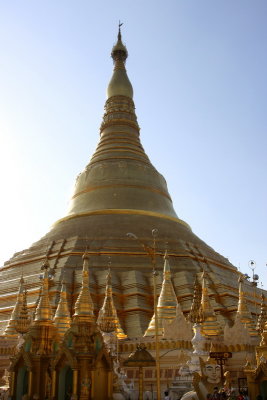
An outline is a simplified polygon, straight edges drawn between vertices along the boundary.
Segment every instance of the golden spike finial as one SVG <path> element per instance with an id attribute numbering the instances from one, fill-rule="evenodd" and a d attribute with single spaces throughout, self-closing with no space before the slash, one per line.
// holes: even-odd
<path id="1" fill-rule="evenodd" d="M 34 321 L 36 322 L 39 321 L 39 322 L 44 321 L 51 321 L 52 323 L 52 312 L 49 297 L 49 277 L 48 273 L 49 265 L 48 259 L 46 259 L 43 264 L 41 268 L 42 269 L 44 269 L 40 298 L 36 309 Z"/>
<path id="2" fill-rule="evenodd" d="M 121 37 L 121 29 L 120 29 L 123 24 L 124 23 L 119 23 L 119 27 L 118 34 L 117 43 L 113 46 L 111 55 L 114 61 L 115 65 L 115 70 L 117 69 L 121 69 L 125 70 L 124 64 L 128 56 L 128 53 L 126 47 L 122 42 Z"/>
<path id="3" fill-rule="evenodd" d="M 54 318 L 54 322 L 58 329 L 60 336 L 64 336 L 65 332 L 69 329 L 71 320 L 70 315 L 67 298 L 67 292 L 66 283 L 64 279 L 63 279 L 61 288 L 60 297 Z"/>
<path id="4" fill-rule="evenodd" d="M 201 311 L 203 314 L 202 319 L 203 317 L 202 327 L 201 325 L 202 332 L 204 335 L 209 336 L 217 336 L 221 334 L 222 333 L 221 328 L 218 322 L 216 317 L 215 312 L 212 306 L 209 298 L 208 287 L 206 283 L 207 275 L 208 277 L 207 273 L 204 269 L 202 275 L 202 290 L 201 307 Z"/>
<path id="5" fill-rule="evenodd" d="M 210 302 L 208 292 L 208 288 L 206 284 L 207 273 L 203 268 L 202 277 L 202 292 L 201 305 L 204 315 L 211 312 L 212 314 L 213 312 Z"/>
<path id="6" fill-rule="evenodd" d="M 117 43 L 113 46 L 111 54 L 114 64 L 114 69 L 113 74 L 108 86 L 107 91 L 107 97 L 108 99 L 115 96 L 123 96 L 127 97 L 131 99 L 133 98 L 133 89 L 125 68 L 125 63 L 128 56 L 128 52 L 126 47 L 121 39 L 121 32 L 120 28 L 122 25 L 122 23 L 119 24 L 118 38 Z"/>
<path id="7" fill-rule="evenodd" d="M 7 336 L 17 336 L 17 328 L 16 330 L 18 320 L 23 302 L 24 284 L 24 279 L 22 274 L 19 283 L 19 288 L 16 302 L 12 312 L 8 323 L 4 333 Z"/>
<path id="8" fill-rule="evenodd" d="M 166 276 L 166 274 L 169 274 L 170 276 L 171 273 L 169 261 L 169 258 L 167 249 L 166 249 L 164 257 L 164 279 Z M 168 278 L 170 277 L 169 275 Z"/>
<path id="9" fill-rule="evenodd" d="M 163 320 L 170 322 L 176 317 L 176 309 L 178 304 L 177 297 L 175 293 L 171 279 L 171 272 L 167 250 L 166 250 L 164 258 L 164 262 L 163 279 L 161 290 L 157 305 L 158 319 L 158 334 L 161 335 L 163 334 Z M 156 331 L 155 322 L 155 316 L 154 314 L 146 331 L 144 336 L 151 336 L 155 335 L 155 329 Z"/>
<path id="10" fill-rule="evenodd" d="M 17 323 L 16 330 L 23 335 L 25 333 L 29 330 L 29 328 L 31 321 L 28 313 L 27 302 L 27 292 L 24 288 L 23 297 L 22 303 L 18 317 Z"/>
<path id="11" fill-rule="evenodd" d="M 19 289 L 19 293 L 23 293 L 24 291 L 24 283 L 23 272 L 22 272 L 20 280 Z"/>
<path id="12" fill-rule="evenodd" d="M 93 304 L 89 288 L 89 257 L 86 251 L 83 256 L 83 260 L 82 281 L 82 285 L 81 290 L 77 299 L 74 308 L 75 310 L 74 319 L 76 321 L 94 323 L 95 319 L 93 308 Z"/>
<path id="13" fill-rule="evenodd" d="M 122 329 L 118 318 L 116 309 L 113 300 L 111 280 L 111 271 L 110 267 L 111 261 L 108 262 L 109 267 L 106 278 L 106 283 L 105 296 L 102 308 L 100 309 L 97 321 L 97 323 L 101 331 L 107 333 L 115 332 L 118 339 L 123 339 L 127 337 L 124 333 Z"/>

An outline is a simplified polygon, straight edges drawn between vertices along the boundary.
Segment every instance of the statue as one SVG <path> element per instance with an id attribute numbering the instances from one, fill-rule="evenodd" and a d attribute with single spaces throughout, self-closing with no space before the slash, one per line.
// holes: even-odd
<path id="1" fill-rule="evenodd" d="M 127 385 L 124 381 L 128 378 L 127 377 L 124 371 L 120 366 L 120 365 L 119 361 L 114 359 L 113 361 L 114 379 L 114 385 L 113 400 L 123 400 L 127 399 L 134 400 L 136 399 L 137 395 L 134 389 L 134 383 L 133 381 Z"/>
<path id="2" fill-rule="evenodd" d="M 123 370 L 121 369 L 119 360 L 114 359 L 113 361 L 114 379 L 114 388 L 113 399 L 120 400 L 120 399 L 124 400 L 128 394 L 128 388 L 125 382 L 126 376 Z"/>
<path id="3" fill-rule="evenodd" d="M 220 384 L 220 367 L 214 359 L 209 359 L 205 362 L 200 357 L 201 375 L 198 372 L 194 372 L 193 382 L 194 390 L 186 393 L 182 396 L 182 400 L 192 400 L 190 399 L 199 400 L 206 400 L 208 394 L 212 394 L 214 392 L 214 388 Z"/>

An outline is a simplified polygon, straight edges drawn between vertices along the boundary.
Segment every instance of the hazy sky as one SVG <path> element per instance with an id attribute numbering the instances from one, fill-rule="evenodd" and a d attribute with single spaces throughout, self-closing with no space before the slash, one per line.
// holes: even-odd
<path id="1" fill-rule="evenodd" d="M 189 223 L 195 233 L 244 272 L 250 273 L 248 262 L 252 259 L 256 261 L 256 271 L 267 288 L 267 266 L 266 240 L 267 218 L 266 157 L 267 99 L 267 0 L 148 0 L 98 1 L 82 0 L 10 1 L 0 0 L 0 107 L 1 241 L 0 252 L 1 264 L 15 252 L 26 248 L 48 231 L 52 223 L 65 214 L 75 178 L 87 163 L 97 144 L 107 85 L 112 73 L 111 47 L 116 40 L 118 19 L 124 22 L 122 33 L 129 52 L 127 71 L 134 88 L 134 97 L 143 145 L 153 164 L 166 178 L 178 217 Z"/>

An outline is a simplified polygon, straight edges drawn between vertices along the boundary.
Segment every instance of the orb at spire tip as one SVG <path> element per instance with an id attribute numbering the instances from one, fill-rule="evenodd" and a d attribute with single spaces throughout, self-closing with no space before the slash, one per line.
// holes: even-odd
<path id="1" fill-rule="evenodd" d="M 122 24 L 123 23 L 119 22 L 119 26 L 117 43 L 113 46 L 111 54 L 114 64 L 114 68 L 113 75 L 107 89 L 107 98 L 114 97 L 112 96 L 120 95 L 128 97 L 132 99 L 133 97 L 133 89 L 126 72 L 125 65 L 126 60 L 128 56 L 127 48 L 123 43 L 121 39 L 121 28 Z"/>

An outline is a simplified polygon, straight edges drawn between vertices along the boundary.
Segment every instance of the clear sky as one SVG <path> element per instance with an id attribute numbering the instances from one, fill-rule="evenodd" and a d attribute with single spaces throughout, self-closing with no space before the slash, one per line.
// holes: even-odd
<path id="1" fill-rule="evenodd" d="M 107 85 L 112 73 L 111 47 L 116 40 L 118 20 L 124 21 L 122 33 L 129 52 L 127 71 L 134 88 L 134 96 L 143 145 L 153 164 L 165 176 L 178 216 L 189 223 L 195 233 L 244 272 L 251 273 L 248 266 L 249 259 L 256 260 L 256 272 L 267 289 L 267 254 L 266 250 L 267 204 L 266 172 L 267 168 L 267 97 L 267 0 L 148 0 L 98 1 L 82 0 L 10 1 L 0 0 L 0 164 L 1 186 L 0 206 L 1 236 L 0 254 L 1 264 L 15 252 L 26 248 L 48 231 L 52 223 L 65 214 L 75 178 L 87 163 L 97 144 Z"/>

